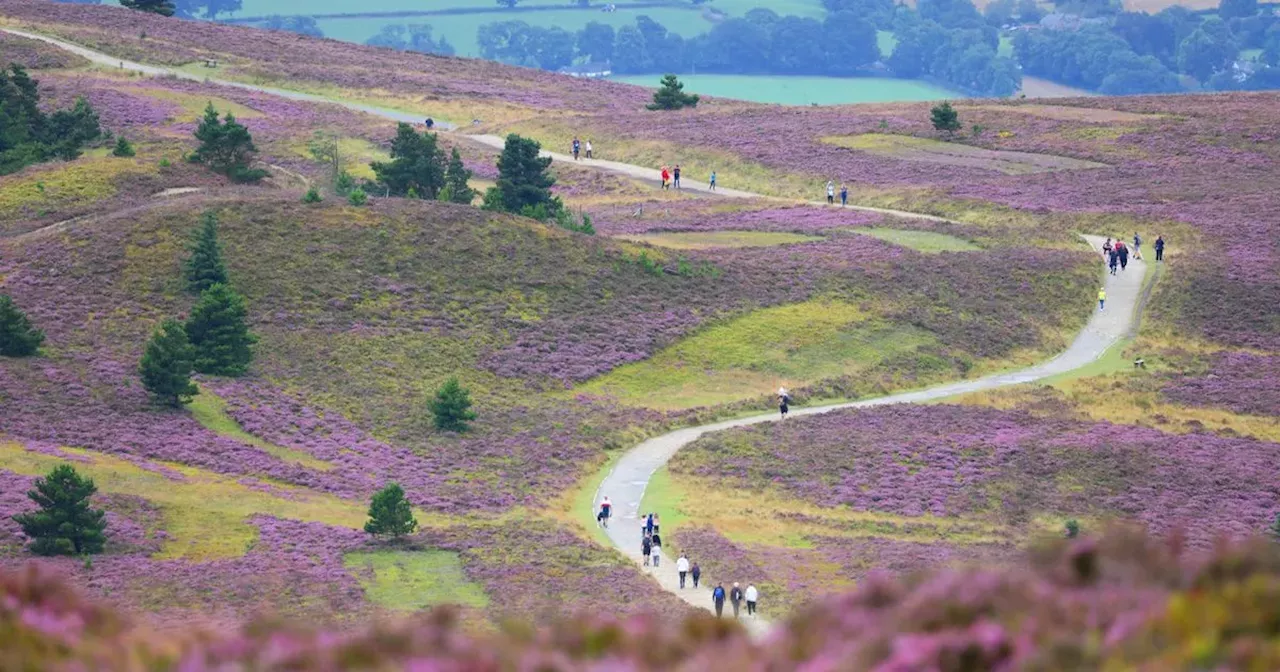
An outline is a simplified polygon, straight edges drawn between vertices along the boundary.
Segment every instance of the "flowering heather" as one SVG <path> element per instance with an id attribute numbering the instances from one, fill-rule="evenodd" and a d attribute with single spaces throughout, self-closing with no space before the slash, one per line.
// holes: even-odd
<path id="1" fill-rule="evenodd" d="M 1280 561 L 1273 544 L 1222 546 L 1205 562 L 1188 563 L 1177 556 L 1177 548 L 1125 534 L 1045 548 L 1034 562 L 1008 569 L 942 570 L 911 577 L 874 577 L 852 592 L 814 604 L 756 641 L 728 622 L 697 613 L 684 620 L 651 616 L 618 617 L 600 612 L 469 635 L 450 611 L 440 611 L 417 621 L 383 622 L 366 629 L 338 632 L 269 620 L 218 630 L 191 628 L 170 635 L 137 628 L 116 612 L 84 600 L 47 572 L 29 569 L 0 576 L 0 662 L 15 660 L 40 668 L 125 670 L 141 659 L 186 670 L 281 667 L 293 669 L 430 669 L 494 671 L 540 666 L 569 670 L 627 669 L 632 670 L 927 670 L 981 669 L 1273 669 L 1280 665 L 1280 646 L 1273 631 L 1280 580 Z"/>
<path id="2" fill-rule="evenodd" d="M 592 210 L 593 221 L 598 231 L 612 235 L 638 234 L 662 231 L 764 231 L 806 233 L 818 233 L 834 229 L 867 225 L 881 221 L 883 217 L 873 213 L 802 206 L 781 207 L 768 201 L 727 202 L 709 196 L 683 201 L 654 201 Z M 638 208 L 642 216 L 634 216 Z"/>
<path id="3" fill-rule="evenodd" d="M 16 63 L 32 70 L 58 69 L 82 67 L 89 63 L 86 59 L 46 43 L 6 33 L 0 33 L 0 59 L 6 66 L 10 63 Z"/>
<path id="4" fill-rule="evenodd" d="M 1191 377 L 1176 377 L 1161 391 L 1165 397 L 1178 403 L 1199 406 L 1215 406 L 1227 408 L 1238 413 L 1260 415 L 1280 415 L 1280 355 L 1262 355 L 1244 352 L 1224 352 L 1215 355 L 1212 367 L 1206 375 Z"/>
<path id="5" fill-rule="evenodd" d="M 904 515 L 973 516 L 1017 527 L 1027 526 L 1038 515 L 1087 518 L 1132 517 L 1160 534 L 1184 527 L 1192 544 L 1203 549 L 1217 536 L 1246 537 L 1260 532 L 1276 519 L 1280 494 L 1280 467 L 1274 458 L 1276 445 L 1254 440 L 1223 438 L 1206 434 L 1170 435 L 1146 428 L 1037 419 L 1023 413 L 954 406 L 899 406 L 830 413 L 801 420 L 710 434 L 679 453 L 669 465 L 674 472 L 723 479 L 736 486 L 777 488 L 812 503 Z"/>

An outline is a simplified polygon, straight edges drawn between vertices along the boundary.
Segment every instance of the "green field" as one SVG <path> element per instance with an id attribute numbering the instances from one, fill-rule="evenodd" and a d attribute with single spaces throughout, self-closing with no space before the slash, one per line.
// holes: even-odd
<path id="1" fill-rule="evenodd" d="M 798 105 L 816 104 L 823 105 L 838 104 L 935 100 L 963 98 L 960 94 L 921 81 L 876 77 L 854 78 L 770 76 L 766 75 L 681 75 L 686 91 L 713 96 L 767 103 Z M 617 81 L 654 87 L 660 75 L 617 76 Z"/>
<path id="2" fill-rule="evenodd" d="M 607 24 L 616 28 L 634 24 L 636 17 L 645 15 L 666 27 L 672 32 L 688 37 L 710 30 L 711 24 L 704 20 L 700 12 L 690 5 L 689 9 L 673 8 L 652 8 L 640 10 L 603 13 L 598 11 L 569 9 L 533 12 L 487 13 L 399 18 L 374 18 L 324 19 L 316 22 L 326 37 L 359 43 L 380 32 L 385 24 L 427 24 L 433 26 L 433 36 L 446 38 L 455 48 L 458 56 L 480 57 L 476 36 L 479 27 L 485 24 L 511 20 L 519 20 L 534 26 L 557 27 L 573 32 L 581 30 L 587 23 L 596 22 Z M 310 9 L 307 13 L 320 13 L 320 10 Z M 384 11 L 380 7 L 364 11 Z"/>

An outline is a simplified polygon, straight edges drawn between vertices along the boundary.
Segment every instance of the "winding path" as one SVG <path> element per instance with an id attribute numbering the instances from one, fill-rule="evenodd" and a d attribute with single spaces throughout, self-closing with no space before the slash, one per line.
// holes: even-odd
<path id="1" fill-rule="evenodd" d="M 1146 270 L 1144 261 L 1134 260 L 1129 271 L 1104 278 L 1108 296 L 1106 310 L 1097 310 L 1067 350 L 1052 359 L 1024 369 L 876 398 L 824 406 L 792 408 L 791 416 L 813 415 L 840 409 L 932 401 L 960 394 L 1033 382 L 1078 369 L 1099 359 L 1106 351 L 1133 331 Z M 651 476 L 681 448 L 707 433 L 779 420 L 776 412 L 682 429 L 647 440 L 624 454 L 601 484 L 595 501 L 607 494 L 613 500 L 616 514 L 607 534 L 621 552 L 640 563 L 640 529 L 639 506 Z M 49 43 L 102 65 L 158 76 L 172 76 L 259 92 L 295 100 L 332 104 L 392 120 L 419 124 L 423 120 L 420 115 L 294 91 L 205 77 L 166 67 L 130 62 L 55 38 L 16 29 L 0 28 L 4 32 Z M 664 554 L 660 568 L 644 567 L 663 587 L 695 607 L 711 609 L 710 588 L 680 590 L 674 560 Z M 542 154 L 556 161 L 568 162 L 658 182 L 659 174 L 655 169 L 598 159 L 574 161 L 571 156 L 543 150 Z M 856 206 L 848 208 L 909 218 L 949 222 L 944 218 L 902 211 Z M 460 135 L 472 141 L 500 150 L 505 140 L 494 135 Z M 760 195 L 731 189 L 719 189 L 712 193 L 723 197 L 766 198 Z M 749 581 L 753 577 L 718 577 L 705 574 L 703 583 L 713 587 L 716 581 Z M 1094 250 L 1101 249 L 1102 237 L 1083 236 Z M 685 187 L 692 191 L 709 192 L 706 184 L 689 182 Z M 762 631 L 767 625 L 763 620 L 747 623 L 753 631 Z M 438 126 L 451 131 L 453 125 L 437 121 Z M 760 602 L 767 605 L 769 596 L 763 595 Z"/>

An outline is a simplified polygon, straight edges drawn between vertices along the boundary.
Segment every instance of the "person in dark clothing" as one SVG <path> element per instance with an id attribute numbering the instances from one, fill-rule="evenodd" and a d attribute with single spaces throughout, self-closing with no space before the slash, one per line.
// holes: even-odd
<path id="1" fill-rule="evenodd" d="M 678 189 L 682 189 L 680 180 L 681 178 L 681 169 L 679 165 L 675 165 L 672 172 L 673 182 L 673 186 Z"/>
<path id="2" fill-rule="evenodd" d="M 715 611 L 717 618 L 722 617 L 723 609 L 726 596 L 723 586 L 718 584 L 713 590 L 712 597 Z"/>
<path id="3" fill-rule="evenodd" d="M 1128 246 L 1124 247 L 1121 247 L 1119 253 L 1119 261 L 1122 272 L 1127 266 L 1129 255 Z"/>
<path id="4" fill-rule="evenodd" d="M 651 538 L 652 554 L 652 564 L 656 567 L 660 565 L 661 541 L 659 534 L 655 531 Z"/>
<path id="5" fill-rule="evenodd" d="M 740 607 L 744 597 L 743 592 L 738 583 L 735 583 L 730 593 L 729 598 L 732 606 L 734 618 L 738 619 Z"/>
<path id="6" fill-rule="evenodd" d="M 1156 262 L 1162 262 L 1165 243 L 1162 236 L 1158 236 L 1156 240 L 1154 245 L 1156 253 Z"/>
<path id="7" fill-rule="evenodd" d="M 645 537 L 642 541 L 642 554 L 644 558 L 643 564 L 646 566 L 650 566 L 650 561 L 652 550 L 651 538 Z"/>
<path id="8" fill-rule="evenodd" d="M 700 566 L 695 562 L 692 566 L 690 573 L 693 583 L 693 587 L 696 588 L 698 587 L 701 574 Z"/>
<path id="9" fill-rule="evenodd" d="M 431 130 L 434 126 L 434 120 L 431 118 L 427 118 L 425 121 L 425 125 L 427 129 L 427 130 Z"/>
<path id="10" fill-rule="evenodd" d="M 1119 257 L 1118 252 L 1113 248 L 1109 253 L 1109 267 L 1111 275 L 1116 275 Z"/>
<path id="11" fill-rule="evenodd" d="M 648 534 L 652 534 L 654 527 L 654 514 L 648 513 L 646 520 L 646 530 Z"/>

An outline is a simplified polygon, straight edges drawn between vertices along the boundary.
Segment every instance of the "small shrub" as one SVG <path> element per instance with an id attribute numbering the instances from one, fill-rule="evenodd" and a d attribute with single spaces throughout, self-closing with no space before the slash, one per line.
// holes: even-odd
<path id="1" fill-rule="evenodd" d="M 642 251 L 635 261 L 640 268 L 651 275 L 660 276 L 664 275 L 664 269 L 661 263 L 648 255 L 647 251 Z"/>
<path id="2" fill-rule="evenodd" d="M 119 136 L 113 149 L 112 154 L 113 156 L 123 158 L 135 156 L 135 150 L 125 137 Z"/>
<path id="3" fill-rule="evenodd" d="M 356 181 L 349 173 L 344 170 L 339 172 L 334 184 L 335 191 L 338 195 L 345 196 L 349 195 L 356 187 Z"/>
<path id="4" fill-rule="evenodd" d="M 1078 521 L 1075 519 L 1068 519 L 1065 524 L 1065 533 L 1067 538 L 1078 538 L 1080 531 L 1080 527 Z"/>
<path id="5" fill-rule="evenodd" d="M 936 130 L 947 132 L 949 135 L 962 128 L 961 122 L 959 121 L 958 114 L 947 100 L 931 109 L 931 120 L 932 124 Z"/>
<path id="6" fill-rule="evenodd" d="M 971 128 L 971 132 L 972 136 L 976 138 L 981 136 L 985 130 L 983 126 L 977 124 L 973 124 Z"/>
<path id="7" fill-rule="evenodd" d="M 364 206 L 368 201 L 368 196 L 362 188 L 357 187 L 349 192 L 347 199 L 349 204 L 353 206 Z"/>
<path id="8" fill-rule="evenodd" d="M 464 432 L 469 429 L 468 423 L 477 417 L 475 413 L 470 410 L 472 403 L 467 389 L 462 387 L 456 377 L 452 377 L 437 391 L 435 397 L 429 402 L 428 407 L 433 416 L 434 425 L 437 429 L 445 431 Z"/>
<path id="9" fill-rule="evenodd" d="M 312 185 L 307 191 L 302 198 L 302 202 L 308 204 L 318 203 L 323 200 L 317 188 Z"/>
<path id="10" fill-rule="evenodd" d="M 172 166 L 171 162 L 166 158 L 162 158 L 158 163 L 159 168 L 163 169 Z"/>

